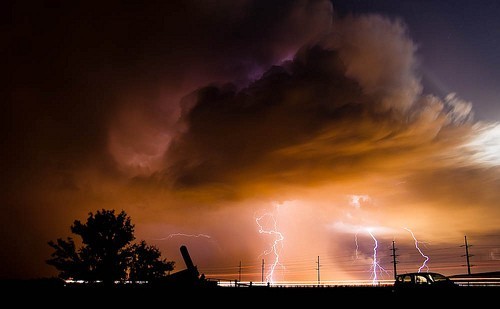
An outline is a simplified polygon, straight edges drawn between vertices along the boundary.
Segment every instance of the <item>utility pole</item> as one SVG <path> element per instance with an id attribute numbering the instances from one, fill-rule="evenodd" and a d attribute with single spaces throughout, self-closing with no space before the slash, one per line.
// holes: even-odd
<path id="1" fill-rule="evenodd" d="M 393 266 L 394 278 L 396 281 L 397 274 L 397 270 L 396 266 L 397 262 L 396 257 L 397 257 L 396 252 L 397 249 L 395 247 L 395 241 L 392 241 L 392 252 L 391 256 L 393 257 Z"/>
<path id="2" fill-rule="evenodd" d="M 241 282 L 241 269 L 242 265 L 241 264 L 241 260 L 239 263 L 239 274 L 238 281 Z"/>
<path id="3" fill-rule="evenodd" d="M 264 282 L 264 259 L 262 259 L 261 272 L 261 282 Z"/>
<path id="4" fill-rule="evenodd" d="M 474 256 L 469 254 L 469 247 L 466 236 L 464 236 L 465 244 L 463 246 L 465 247 L 466 253 L 465 255 L 466 259 L 468 275 L 471 275 L 471 271 L 470 269 L 472 265 L 470 265 L 470 257 L 472 256 Z"/>
<path id="5" fill-rule="evenodd" d="M 319 286 L 320 284 L 320 258 L 318 255 L 317 260 L 317 280 Z"/>

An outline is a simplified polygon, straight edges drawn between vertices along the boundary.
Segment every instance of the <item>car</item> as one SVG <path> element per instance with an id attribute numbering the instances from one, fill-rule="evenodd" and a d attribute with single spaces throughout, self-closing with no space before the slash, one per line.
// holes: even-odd
<path id="1" fill-rule="evenodd" d="M 413 272 L 411 273 L 398 274 L 395 279 L 394 284 L 394 289 L 419 288 L 454 288 L 459 286 L 448 277 L 442 274 L 434 272 Z"/>

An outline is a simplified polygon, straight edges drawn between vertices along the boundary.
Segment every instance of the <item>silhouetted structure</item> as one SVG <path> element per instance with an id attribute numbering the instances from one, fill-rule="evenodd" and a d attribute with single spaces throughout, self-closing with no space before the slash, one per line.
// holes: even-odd
<path id="1" fill-rule="evenodd" d="M 186 265 L 187 269 L 196 269 L 196 265 L 195 267 L 194 265 L 188 251 L 186 245 L 185 247 L 184 245 L 180 247 L 181 254 L 183 258 Z"/>
<path id="2" fill-rule="evenodd" d="M 180 248 L 180 251 L 186 266 L 186 269 L 179 271 L 160 279 L 153 282 L 153 285 L 158 286 L 181 287 L 194 287 L 217 286 L 217 281 L 210 281 L 205 278 L 204 274 L 200 275 L 197 266 L 193 262 L 186 246 L 182 245 Z"/>

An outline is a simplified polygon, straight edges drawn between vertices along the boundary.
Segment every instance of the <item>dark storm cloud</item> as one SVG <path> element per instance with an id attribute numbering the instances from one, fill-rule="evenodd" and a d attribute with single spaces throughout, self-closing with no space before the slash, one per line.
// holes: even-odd
<path id="1" fill-rule="evenodd" d="M 195 101 L 194 106 L 186 112 L 184 120 L 189 128 L 183 136 L 177 140 L 168 157 L 176 156 L 179 163 L 173 167 L 181 171 L 180 183 L 188 186 L 213 181 L 227 181 L 226 177 L 236 171 L 236 174 L 261 161 L 269 154 L 292 145 L 302 144 L 324 131 L 327 125 L 334 123 L 356 123 L 371 113 L 370 106 L 363 104 L 366 99 L 362 94 L 359 85 L 354 81 L 344 77 L 345 69 L 336 52 L 328 51 L 318 46 L 304 50 L 298 58 L 282 66 L 275 66 L 265 73 L 262 78 L 240 92 L 232 85 L 204 87 L 185 99 Z"/>
<path id="2" fill-rule="evenodd" d="M 168 134 L 177 119 L 178 99 L 193 89 L 212 81 L 229 80 L 244 84 L 273 63 L 287 56 L 300 45 L 328 31 L 331 21 L 331 5 L 326 1 L 202 1 L 149 1 L 145 3 L 133 1 L 108 1 L 103 3 L 92 1 L 45 1 L 41 2 L 13 2 L 12 15 L 6 27 L 9 41 L 5 48 L 10 59 L 6 63 L 6 68 L 11 76 L 8 107 L 4 123 L 8 132 L 9 161 L 18 163 L 6 167 L 18 173 L 25 169 L 37 170 L 46 166 L 79 166 L 99 158 L 104 167 L 110 165 L 109 153 L 122 170 L 130 167 L 131 156 L 146 156 L 157 149 L 151 146 L 162 133 Z M 124 158 L 120 152 L 129 152 L 128 157 Z"/>
<path id="3" fill-rule="evenodd" d="M 464 102 L 452 95 L 445 100 L 422 94 L 416 69 L 416 50 L 402 22 L 373 15 L 341 20 L 334 24 L 334 31 L 316 44 L 306 45 L 298 51 L 293 60 L 274 66 L 248 87 L 240 90 L 232 84 L 206 86 L 184 98 L 184 109 L 181 121 L 188 128 L 176 138 L 167 154 L 168 166 L 167 177 L 173 177 L 177 188 L 201 188 L 205 186 L 215 191 L 228 189 L 228 196 L 240 194 L 247 185 L 253 190 L 261 184 L 316 184 L 328 181 L 340 181 L 384 168 L 390 174 L 414 160 L 424 160 L 438 150 L 439 136 L 444 130 L 465 124 L 471 119 L 470 103 Z"/>

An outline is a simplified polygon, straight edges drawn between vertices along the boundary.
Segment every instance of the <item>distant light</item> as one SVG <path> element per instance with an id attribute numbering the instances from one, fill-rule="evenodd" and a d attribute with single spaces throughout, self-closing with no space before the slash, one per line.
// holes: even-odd
<path id="1" fill-rule="evenodd" d="M 354 206 L 356 208 L 361 208 L 361 202 L 369 202 L 371 199 L 369 195 L 350 195 L 350 205 Z"/>

